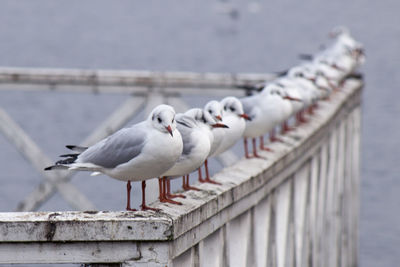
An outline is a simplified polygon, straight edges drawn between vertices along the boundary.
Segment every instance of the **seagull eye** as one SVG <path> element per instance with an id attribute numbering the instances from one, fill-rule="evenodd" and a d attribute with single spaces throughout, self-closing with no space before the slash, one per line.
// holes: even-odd
<path id="1" fill-rule="evenodd" d="M 230 107 L 230 109 L 233 113 L 235 110 L 235 108 L 234 107 Z"/>
<path id="2" fill-rule="evenodd" d="M 161 123 L 162 121 L 162 119 L 158 117 L 158 122 Z"/>
<path id="3" fill-rule="evenodd" d="M 212 114 L 212 110 L 210 109 L 207 111 L 211 114 Z"/>
<path id="4" fill-rule="evenodd" d="M 172 123 L 174 123 L 174 117 L 172 120 Z"/>

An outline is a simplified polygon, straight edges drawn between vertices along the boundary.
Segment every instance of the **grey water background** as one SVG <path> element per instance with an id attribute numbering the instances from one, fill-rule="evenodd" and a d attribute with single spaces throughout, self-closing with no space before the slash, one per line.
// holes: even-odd
<path id="1" fill-rule="evenodd" d="M 293 0 L 267 1 L 218 1 L 214 0 L 192 1 L 25 1 L 11 1 L 0 1 L 0 62 L 1 66 L 148 70 L 216 72 L 269 72 L 283 70 L 298 63 L 297 54 L 316 52 L 322 44 L 327 42 L 327 34 L 335 25 L 347 25 L 357 39 L 366 45 L 367 61 L 362 69 L 366 84 L 363 96 L 362 176 L 360 222 L 360 266 L 366 267 L 387 266 L 399 266 L 400 253 L 400 156 L 399 89 L 400 77 L 398 69 L 400 64 L 400 20 L 398 14 L 400 2 L 394 0 L 374 1 L 348 0 L 326 1 L 297 1 Z M 78 143 L 125 99 L 124 95 L 111 94 L 101 95 L 49 92 L 26 92 L 9 90 L 0 92 L 0 104 L 24 130 L 28 132 L 47 154 L 54 159 L 62 152 L 65 144 Z M 13 211 L 20 200 L 35 188 L 41 178 L 6 139 L 0 134 L 0 211 Z M 101 210 L 118 210 L 125 206 L 125 184 L 103 177 L 91 177 L 87 174 L 79 174 L 72 180 Z M 71 210 L 57 193 L 39 210 Z M 193 105 L 202 105 L 207 99 L 188 99 Z M 140 194 L 139 188 L 135 183 L 134 194 Z M 215 171 L 218 165 L 213 162 Z"/>

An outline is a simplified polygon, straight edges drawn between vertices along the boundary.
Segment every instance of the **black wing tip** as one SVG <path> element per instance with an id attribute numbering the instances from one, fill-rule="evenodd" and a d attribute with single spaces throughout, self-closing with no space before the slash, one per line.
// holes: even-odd
<path id="1" fill-rule="evenodd" d="M 65 147 L 71 150 L 72 150 L 78 146 L 74 145 L 66 145 Z"/>
<path id="2" fill-rule="evenodd" d="M 276 77 L 282 77 L 288 74 L 289 70 L 285 70 L 276 72 L 274 73 L 278 76 Z"/>
<path id="3" fill-rule="evenodd" d="M 363 75 L 362 73 L 352 73 L 346 76 L 348 77 L 345 78 L 352 79 L 350 78 L 354 79 L 357 79 L 362 80 L 364 76 Z"/>
<path id="4" fill-rule="evenodd" d="M 73 153 L 75 154 L 64 154 L 58 156 L 60 157 L 69 157 L 76 158 L 81 154 L 77 153 Z"/>
<path id="5" fill-rule="evenodd" d="M 44 168 L 45 171 L 51 170 L 55 167 L 53 166 L 55 165 Z"/>
<path id="6" fill-rule="evenodd" d="M 314 57 L 313 55 L 309 54 L 299 54 L 299 58 L 302 60 L 312 61 Z"/>

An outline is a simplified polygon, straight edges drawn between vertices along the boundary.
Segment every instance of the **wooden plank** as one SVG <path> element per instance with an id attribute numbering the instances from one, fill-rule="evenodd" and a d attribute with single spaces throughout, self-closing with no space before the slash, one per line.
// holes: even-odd
<path id="1" fill-rule="evenodd" d="M 286 259 L 287 243 L 289 227 L 289 214 L 290 204 L 291 186 L 290 182 L 286 182 L 278 187 L 276 193 L 277 194 L 276 201 L 276 230 L 275 235 L 276 235 L 277 261 L 277 267 L 284 267 L 285 265 Z"/>
<path id="2" fill-rule="evenodd" d="M 353 221 L 351 231 L 351 237 L 354 243 L 353 244 L 351 253 L 352 263 L 351 261 L 352 266 L 356 266 L 358 263 L 358 243 L 357 241 L 359 237 L 358 228 L 359 230 L 359 223 L 360 201 L 360 165 L 361 155 L 360 157 L 361 149 L 361 108 L 357 107 L 353 112 L 352 116 L 354 126 L 352 135 L 353 141 L 353 158 L 352 163 L 353 173 L 351 181 L 352 181 L 351 203 L 352 211 L 352 215 Z"/>
<path id="3" fill-rule="evenodd" d="M 321 149 L 316 153 L 315 153 L 311 160 L 310 194 L 309 207 L 310 205 L 309 220 L 309 231 L 308 233 L 310 241 L 309 242 L 309 256 L 307 257 L 307 261 L 303 261 L 302 266 L 307 266 L 310 262 L 314 263 L 316 258 L 317 234 L 317 230 L 316 232 L 317 227 L 318 197 L 319 188 L 320 180 L 319 171 L 321 159 Z"/>
<path id="4" fill-rule="evenodd" d="M 317 215 L 315 223 L 316 227 L 314 230 L 316 231 L 316 241 L 314 246 L 313 257 L 314 263 L 313 261 L 313 266 L 323 266 L 323 258 L 322 251 L 323 253 L 324 231 L 324 224 L 325 208 L 326 194 L 327 164 L 328 148 L 328 144 L 324 144 L 321 148 L 321 154 L 319 172 L 318 197 Z"/>
<path id="5" fill-rule="evenodd" d="M 338 129 L 336 124 L 335 129 L 331 133 L 329 144 L 329 148 L 327 166 L 325 198 L 325 203 L 323 221 L 323 242 L 321 239 L 322 250 L 323 266 L 331 266 L 332 258 L 336 259 L 336 246 L 332 246 L 334 239 L 333 237 L 334 235 L 333 231 L 334 227 L 334 208 L 335 204 L 334 201 L 335 189 L 334 184 L 335 180 L 336 166 L 338 139 Z"/>
<path id="6" fill-rule="evenodd" d="M 172 266 L 177 267 L 194 267 L 194 248 L 190 248 L 179 256 L 173 259 L 172 264 Z M 213 266 L 217 266 L 219 265 L 215 265 Z"/>
<path id="7" fill-rule="evenodd" d="M 308 183 L 310 172 L 310 161 L 308 161 L 300 170 L 296 172 L 294 179 L 294 212 L 295 242 L 295 261 L 293 265 L 300 266 L 303 261 L 303 247 L 305 244 L 304 240 L 306 237 L 305 228 L 306 218 L 306 214 L 308 191 Z"/>
<path id="8" fill-rule="evenodd" d="M 295 175 L 291 176 L 289 181 L 290 185 L 289 205 L 289 209 L 287 229 L 287 233 L 285 249 L 285 259 L 284 266 L 295 266 L 296 262 L 296 238 L 295 215 L 295 191 L 294 193 L 295 188 L 294 183 Z"/>
<path id="9" fill-rule="evenodd" d="M 262 267 L 267 266 L 268 258 L 268 248 L 270 215 L 270 205 L 271 207 L 270 197 L 266 197 L 257 204 L 254 208 L 254 220 L 253 225 L 254 235 L 253 239 L 255 250 L 255 265 L 258 267 Z"/>
<path id="10" fill-rule="evenodd" d="M 126 92 L 131 92 L 131 88 L 137 86 L 166 88 L 166 87 L 183 89 L 188 88 L 232 88 L 236 85 L 241 84 L 251 84 L 273 79 L 277 75 L 271 74 L 211 73 L 179 72 L 161 72 L 141 71 L 119 70 L 97 70 L 75 69 L 50 69 L 28 68 L 20 68 L 0 67 L 0 83 L 19 84 L 44 84 L 52 86 L 52 90 L 56 89 L 56 85 L 83 85 L 91 87 L 114 86 L 124 87 L 129 90 Z"/>
<path id="11" fill-rule="evenodd" d="M 89 212 L 16 212 L 0 213 L 0 247 L 5 242 L 49 242 L 108 241 L 149 240 L 166 241 L 171 238 L 172 230 L 172 221 L 167 215 L 161 214 L 154 214 L 154 212 L 106 212 L 87 211 Z"/>
<path id="12" fill-rule="evenodd" d="M 44 158 L 43 161 L 37 165 L 43 175 L 50 176 L 55 176 L 52 184 L 48 181 L 42 182 L 18 204 L 16 211 L 30 211 L 37 210 L 40 206 L 43 203 L 53 195 L 56 189 L 53 185 L 53 183 L 58 186 L 63 186 L 68 189 L 66 185 L 75 173 L 64 171 L 44 172 L 43 168 L 54 163 L 48 158 L 44 163 Z M 130 97 L 117 109 L 83 141 L 81 145 L 88 146 L 93 144 L 103 138 L 116 131 L 129 121 L 132 116 L 138 111 L 140 110 L 144 102 L 143 98 L 137 97 Z M 81 197 L 75 194 L 68 195 L 71 191 L 71 187 L 69 184 L 70 191 L 59 191 L 68 199 L 76 200 L 80 201 Z M 78 204 L 74 207 L 80 210 L 95 210 L 94 205 L 90 206 L 88 205 L 82 206 Z"/>
<path id="13" fill-rule="evenodd" d="M 224 239 L 222 229 L 220 229 L 203 239 L 199 244 L 199 267 L 216 266 L 222 266 L 224 254 L 223 247 L 224 249 Z"/>
<path id="14" fill-rule="evenodd" d="M 228 266 L 237 267 L 247 266 L 247 254 L 248 248 L 251 244 L 250 235 L 250 231 L 252 226 L 251 221 L 251 215 L 249 211 L 241 215 L 228 222 L 226 230 L 228 251 L 227 255 L 229 260 Z M 213 266 L 212 264 L 207 266 Z"/>
<path id="15" fill-rule="evenodd" d="M 70 184 L 61 183 L 57 183 L 57 180 L 66 172 L 59 171 L 49 172 L 43 171 L 46 166 L 52 165 L 52 161 L 46 156 L 35 142 L 26 134 L 22 128 L 18 126 L 6 112 L 0 108 L 0 130 L 10 142 L 14 144 L 19 151 L 32 165 L 41 176 L 45 178 L 47 183 L 53 185 L 59 191 L 61 195 L 72 207 L 87 210 L 91 210 L 95 209 L 94 204 L 89 200 L 74 186 Z"/>
<path id="16" fill-rule="evenodd" d="M 81 243 L 5 243 L 0 246 L 0 263 L 3 264 L 29 263 L 33 264 L 54 263 L 90 263 L 97 262 L 112 263 L 141 257 L 137 247 L 139 245 L 135 242 L 117 242 L 113 243 L 109 242 L 83 242 Z"/>

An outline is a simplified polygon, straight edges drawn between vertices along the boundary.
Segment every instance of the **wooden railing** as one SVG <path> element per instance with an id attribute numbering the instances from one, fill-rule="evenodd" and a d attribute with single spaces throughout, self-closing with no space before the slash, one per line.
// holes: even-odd
<path id="1" fill-rule="evenodd" d="M 311 120 L 287 135 L 281 137 L 286 142 L 269 145 L 275 152 L 262 154 L 268 159 L 241 159 L 231 166 L 225 168 L 213 177 L 221 186 L 207 184 L 195 185 L 203 190 L 184 192 L 187 198 L 181 200 L 183 205 L 179 206 L 155 202 L 153 206 L 161 208 L 162 212 L 143 211 L 129 212 L 84 211 L 80 212 L 22 212 L 0 213 L 0 263 L 75 263 L 132 266 L 328 266 L 357 266 L 358 230 L 361 93 L 362 81 L 352 79 L 346 81 L 342 89 L 330 97 L 330 101 L 321 101 L 315 115 Z"/>

